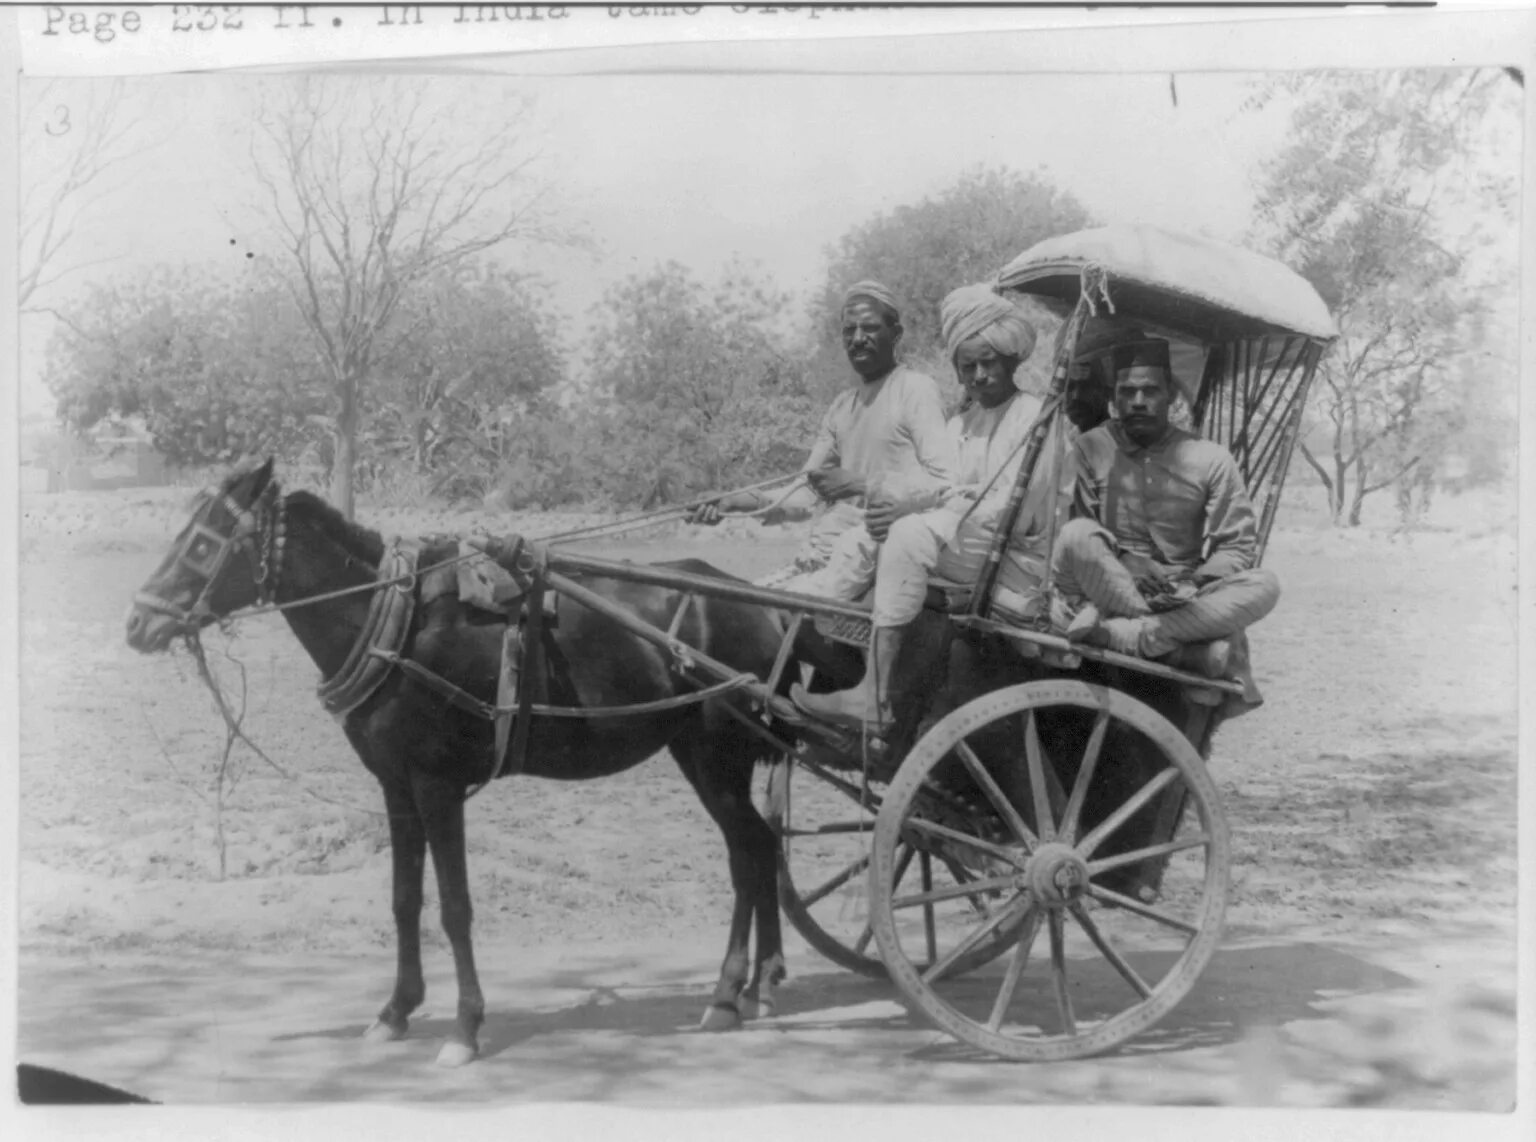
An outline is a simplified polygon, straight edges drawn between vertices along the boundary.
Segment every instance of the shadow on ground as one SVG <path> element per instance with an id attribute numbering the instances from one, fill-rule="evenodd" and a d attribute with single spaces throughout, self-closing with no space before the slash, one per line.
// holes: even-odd
<path id="1" fill-rule="evenodd" d="M 162 1102 L 417 1100 L 609 1100 L 722 1104 L 773 1101 L 971 1101 L 998 1102 L 1142 1101 L 1140 1077 L 1155 1071 L 1161 1094 L 1203 1103 L 1224 1080 L 1229 1046 L 1252 1024 L 1328 1018 L 1314 1006 L 1321 1000 L 1410 989 L 1411 978 L 1319 944 L 1230 948 L 1219 951 L 1189 996 L 1161 1023 L 1105 1059 L 1036 1065 L 1007 1064 L 921 1025 L 904 1010 L 892 985 L 833 970 L 813 970 L 787 980 L 777 1016 L 735 1034 L 711 1035 L 694 1031 L 713 983 L 713 962 L 681 952 L 569 954 L 516 964 L 489 958 L 482 975 L 489 1006 L 479 1064 L 452 1072 L 432 1064 L 451 1023 L 454 995 L 451 977 L 429 977 L 429 998 L 404 1041 L 380 1045 L 361 1042 L 362 1032 L 387 993 L 388 962 L 369 963 L 363 979 L 356 957 L 315 957 L 296 962 L 264 957 L 202 958 L 184 967 L 152 959 L 107 973 L 56 959 L 23 964 L 19 1052 L 29 1060 L 85 1073 Z M 1083 971 L 1074 996 L 1091 1005 L 1100 990 L 1125 984 Z M 962 984 L 990 995 L 999 964 Z"/>

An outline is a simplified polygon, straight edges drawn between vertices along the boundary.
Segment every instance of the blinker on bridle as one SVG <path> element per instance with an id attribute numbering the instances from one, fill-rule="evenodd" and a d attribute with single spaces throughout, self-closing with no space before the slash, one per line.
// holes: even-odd
<path id="1" fill-rule="evenodd" d="M 203 501 L 175 557 L 173 567 L 202 581 L 202 587 L 189 610 L 149 592 L 138 592 L 134 597 L 135 604 L 170 616 L 189 631 L 198 629 L 207 620 L 220 619 L 208 603 L 232 557 L 244 551 L 252 565 L 252 581 L 256 585 L 258 605 L 274 599 L 281 562 L 283 534 L 283 505 L 276 479 L 272 479 L 250 507 L 242 506 L 228 494 L 203 493 Z M 228 536 L 202 521 L 210 506 L 220 504 L 235 522 Z"/>

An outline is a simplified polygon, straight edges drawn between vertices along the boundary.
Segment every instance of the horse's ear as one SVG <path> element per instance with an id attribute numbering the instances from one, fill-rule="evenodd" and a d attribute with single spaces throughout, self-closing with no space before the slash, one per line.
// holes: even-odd
<path id="1" fill-rule="evenodd" d="M 255 496 L 260 494 L 271 481 L 275 458 L 269 455 L 264 462 L 259 462 L 255 455 L 244 457 L 235 464 L 226 479 L 226 489 L 243 480 L 249 480 L 251 485 L 251 494 Z"/>

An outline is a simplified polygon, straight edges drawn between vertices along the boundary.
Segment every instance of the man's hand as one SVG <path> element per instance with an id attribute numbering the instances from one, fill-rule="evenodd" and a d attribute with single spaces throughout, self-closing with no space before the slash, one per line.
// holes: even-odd
<path id="1" fill-rule="evenodd" d="M 865 495 L 868 491 L 864 481 L 855 474 L 843 468 L 824 468 L 812 470 L 806 474 L 808 482 L 818 496 L 824 500 L 833 502 Z"/>
<path id="2" fill-rule="evenodd" d="M 749 512 L 757 509 L 761 504 L 758 494 L 750 492 L 740 492 L 726 495 L 692 509 L 684 518 L 687 523 L 709 526 L 717 524 L 728 515 Z"/>
<path id="3" fill-rule="evenodd" d="M 1171 587 L 1171 579 L 1167 570 L 1146 556 L 1133 552 L 1124 552 L 1120 558 L 1122 563 L 1130 573 L 1144 593 L 1159 593 Z"/>
<path id="4" fill-rule="evenodd" d="M 871 536 L 878 542 L 883 542 L 896 521 L 907 513 L 903 507 L 890 498 L 880 497 L 871 502 L 865 512 L 865 525 Z"/>

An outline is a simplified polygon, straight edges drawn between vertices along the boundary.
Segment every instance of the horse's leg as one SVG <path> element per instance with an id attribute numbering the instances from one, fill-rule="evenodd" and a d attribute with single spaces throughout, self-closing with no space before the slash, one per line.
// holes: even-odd
<path id="1" fill-rule="evenodd" d="M 766 820 L 764 824 L 768 829 L 769 845 L 767 853 L 755 861 L 757 879 L 754 895 L 756 913 L 756 957 L 751 978 L 742 997 L 741 1011 L 744 1018 L 770 1017 L 776 1012 L 776 989 L 788 974 L 782 946 L 782 933 L 777 884 L 778 866 L 778 842 Z"/>
<path id="2" fill-rule="evenodd" d="M 438 1063 L 447 1066 L 458 1066 L 471 1061 L 478 1055 L 478 1032 L 484 1018 L 484 1002 L 474 961 L 471 937 L 472 911 L 468 881 L 462 786 L 420 773 L 412 773 L 412 783 L 416 805 L 425 826 L 426 839 L 430 847 L 439 890 L 442 926 L 453 951 L 458 987 L 458 1005 L 456 1026 L 439 1052 Z"/>
<path id="3" fill-rule="evenodd" d="M 403 780 L 382 781 L 391 837 L 393 911 L 397 934 L 397 971 L 393 994 L 364 1035 L 371 1040 L 388 1041 L 402 1038 L 408 1030 L 408 1017 L 422 1002 L 425 992 L 421 961 L 420 936 L 426 834 L 408 784 Z"/>
<path id="4" fill-rule="evenodd" d="M 752 763 L 736 760 L 750 754 L 718 741 L 709 749 L 677 742 L 672 749 L 682 771 L 721 830 L 726 843 L 735 899 L 726 952 L 714 993 L 700 1025 L 707 1030 L 727 1030 L 739 1027 L 743 1014 L 741 1001 L 748 982 L 749 941 L 754 913 L 758 918 L 758 962 L 753 981 L 762 979 L 764 961 L 775 961 L 782 976 L 782 951 L 777 911 L 775 845 L 772 832 L 751 801 Z M 776 983 L 774 968 L 768 969 L 767 977 Z M 759 996 L 750 996 L 755 1014 Z"/>

